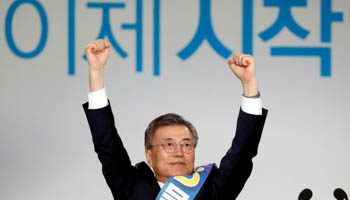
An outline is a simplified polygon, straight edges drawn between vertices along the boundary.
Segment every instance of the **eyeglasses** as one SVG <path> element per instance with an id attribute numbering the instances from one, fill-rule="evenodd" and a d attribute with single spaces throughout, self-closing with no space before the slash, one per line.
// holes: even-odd
<path id="1" fill-rule="evenodd" d="M 167 153 L 171 153 L 175 152 L 175 151 L 177 147 L 177 143 L 174 141 L 165 141 L 165 142 L 161 144 L 153 145 L 149 148 L 151 148 L 159 146 L 162 146 L 163 148 Z M 184 153 L 188 153 L 188 154 L 193 152 L 194 148 L 193 142 L 189 140 L 185 140 L 181 142 L 180 143 L 181 148 Z"/>

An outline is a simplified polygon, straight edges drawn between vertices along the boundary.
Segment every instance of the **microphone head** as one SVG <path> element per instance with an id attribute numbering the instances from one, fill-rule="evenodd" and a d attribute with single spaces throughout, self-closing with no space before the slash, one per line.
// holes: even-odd
<path id="1" fill-rule="evenodd" d="M 340 188 L 336 188 L 338 189 L 335 189 L 333 195 L 334 193 L 334 197 L 338 200 L 348 200 L 347 193 L 346 195 L 345 191 Z"/>
<path id="2" fill-rule="evenodd" d="M 306 188 L 307 189 L 302 190 L 299 195 L 298 198 L 298 200 L 310 200 L 312 196 L 312 191 L 310 189 Z"/>

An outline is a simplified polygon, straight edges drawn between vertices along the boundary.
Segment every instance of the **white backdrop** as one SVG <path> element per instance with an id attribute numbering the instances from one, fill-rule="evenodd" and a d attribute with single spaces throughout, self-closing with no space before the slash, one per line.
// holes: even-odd
<path id="1" fill-rule="evenodd" d="M 343 13 L 343 22 L 332 24 L 331 43 L 320 43 L 320 0 L 308 0 L 306 7 L 292 7 L 292 14 L 299 25 L 311 32 L 304 41 L 285 28 L 271 40 L 263 43 L 258 34 L 272 25 L 278 16 L 278 7 L 265 7 L 262 0 L 254 0 L 253 48 L 257 63 L 257 75 L 262 94 L 263 106 L 269 110 L 258 155 L 254 161 L 254 168 L 251 176 L 238 199 L 296 199 L 301 189 L 310 188 L 314 194 L 313 199 L 333 199 L 333 189 L 340 187 L 350 194 L 350 160 L 348 154 L 350 150 L 349 85 L 350 66 L 348 61 L 350 49 L 349 31 L 350 1 L 332 0 L 332 11 Z M 39 0 L 45 11 L 48 21 L 48 36 L 43 50 L 35 57 L 28 59 L 18 57 L 9 47 L 5 23 L 9 8 L 14 1 L 0 0 L 0 95 L 0 133 L 0 199 L 12 200 L 31 199 L 113 199 L 101 172 L 101 166 L 93 149 L 89 128 L 81 105 L 87 101 L 88 83 L 87 64 L 82 58 L 84 46 L 97 37 L 101 26 L 101 9 L 87 9 L 87 1 L 76 0 L 75 17 L 75 75 L 68 75 L 68 1 Z M 227 66 L 226 59 L 217 54 L 207 42 L 203 42 L 197 51 L 185 61 L 176 56 L 191 40 L 197 29 L 199 18 L 199 1 L 178 0 L 174 1 L 161 1 L 160 34 L 161 47 L 159 76 L 153 76 L 153 0 L 143 0 L 143 72 L 135 72 L 135 31 L 121 29 L 121 24 L 135 21 L 135 0 L 121 1 L 127 6 L 123 9 L 111 9 L 110 16 L 113 33 L 121 46 L 129 55 L 123 60 L 114 49 L 106 66 L 105 81 L 107 91 L 116 119 L 116 124 L 133 163 L 144 160 L 143 134 L 148 123 L 157 116 L 170 112 L 179 113 L 192 122 L 198 130 L 200 138 L 196 158 L 196 165 L 218 162 L 227 150 L 233 137 L 242 93 L 241 85 Z M 242 1 L 213 0 L 211 10 L 213 27 L 217 37 L 226 47 L 235 52 L 242 52 Z M 38 11 L 30 4 L 24 4 L 18 7 L 12 20 L 12 35 L 17 46 L 22 52 L 30 52 L 38 45 L 42 28 Z M 270 56 L 270 46 L 287 46 L 315 46 L 331 48 L 331 77 L 320 76 L 320 59 L 316 57 Z"/>

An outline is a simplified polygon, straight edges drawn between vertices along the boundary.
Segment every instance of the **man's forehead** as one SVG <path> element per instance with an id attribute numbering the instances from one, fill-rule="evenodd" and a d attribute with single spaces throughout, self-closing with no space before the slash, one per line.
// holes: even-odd
<path id="1" fill-rule="evenodd" d="M 169 126 L 165 126 L 159 127 L 156 131 L 154 135 L 154 139 L 155 138 L 163 140 L 179 140 L 190 139 L 192 138 L 192 134 L 191 133 L 187 127 L 183 125 L 171 125 Z"/>

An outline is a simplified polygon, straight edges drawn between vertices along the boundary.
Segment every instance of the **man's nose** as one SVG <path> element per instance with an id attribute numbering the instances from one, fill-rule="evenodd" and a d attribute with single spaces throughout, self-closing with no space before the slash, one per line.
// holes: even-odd
<path id="1" fill-rule="evenodd" d="M 176 144 L 174 155 L 177 156 L 183 156 L 183 153 L 182 146 L 178 144 L 177 146 Z"/>

